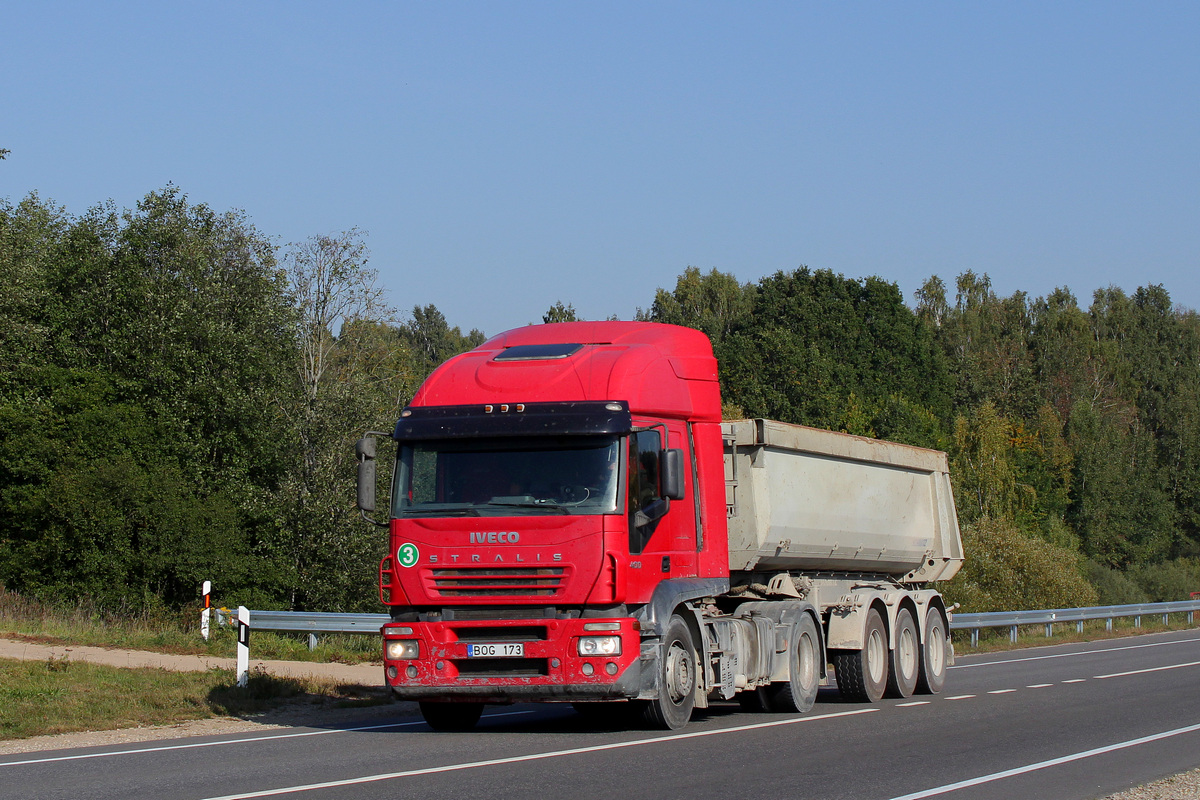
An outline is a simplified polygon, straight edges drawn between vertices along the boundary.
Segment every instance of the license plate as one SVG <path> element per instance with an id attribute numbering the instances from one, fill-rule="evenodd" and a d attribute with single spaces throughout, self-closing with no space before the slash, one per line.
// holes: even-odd
<path id="1" fill-rule="evenodd" d="M 467 651 L 468 657 L 524 657 L 524 643 L 481 643 L 479 644 L 468 644 Z"/>

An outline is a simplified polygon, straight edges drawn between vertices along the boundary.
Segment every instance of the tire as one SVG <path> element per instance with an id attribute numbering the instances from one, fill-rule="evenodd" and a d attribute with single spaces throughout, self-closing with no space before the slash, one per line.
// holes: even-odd
<path id="1" fill-rule="evenodd" d="M 889 675 L 886 696 L 893 698 L 906 698 L 913 694 L 918 680 L 919 672 L 921 647 L 915 621 L 911 611 L 903 607 L 897 614 L 895 632 L 895 647 L 890 651 L 889 662 Z"/>
<path id="2" fill-rule="evenodd" d="M 945 620 L 938 609 L 931 607 L 927 613 L 923 645 L 920 652 L 920 664 L 915 691 L 922 694 L 937 694 L 944 689 L 947 671 L 947 636 Z"/>
<path id="3" fill-rule="evenodd" d="M 472 730 L 480 718 L 484 704 L 472 702 L 433 702 L 421 701 L 419 705 L 424 720 L 433 730 L 441 732 L 460 732 Z"/>
<path id="4" fill-rule="evenodd" d="M 881 699 L 887 686 L 888 664 L 888 652 L 886 629 L 882 618 L 877 609 L 873 608 L 868 612 L 862 650 L 840 650 L 834 657 L 835 672 L 840 693 L 848 700 L 874 703 Z"/>
<path id="5" fill-rule="evenodd" d="M 690 719 L 694 708 L 697 677 L 697 656 L 691 631 L 681 616 L 673 615 L 668 624 L 662 650 L 662 658 L 659 665 L 658 696 L 648 701 L 644 711 L 644 719 L 650 726 L 661 729 L 677 730 L 685 726 Z"/>
<path id="6" fill-rule="evenodd" d="M 805 713 L 813 707 L 817 695 L 820 679 L 821 644 L 817 627 L 812 617 L 805 612 L 793 630 L 793 641 L 789 653 L 789 680 L 773 683 L 768 688 L 769 703 L 772 710 L 788 713 Z"/>

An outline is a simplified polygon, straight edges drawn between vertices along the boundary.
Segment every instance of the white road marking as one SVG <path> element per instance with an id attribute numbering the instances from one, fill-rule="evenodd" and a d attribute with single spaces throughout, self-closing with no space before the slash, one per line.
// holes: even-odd
<path id="1" fill-rule="evenodd" d="M 1049 683 L 1045 683 L 1041 684 L 1037 684 L 1031 685 L 1026 686 L 1026 688 L 1031 689 L 1038 689 L 1051 687 L 1055 684 Z"/>
<path id="2" fill-rule="evenodd" d="M 1039 770 L 1160 740 L 1179 735 L 1200 731 L 1200 724 L 1196 724 L 1126 741 L 1023 766 L 918 792 L 891 798 L 891 800 L 921 800 L 961 789 L 968 788 Z"/>
<path id="3" fill-rule="evenodd" d="M 952 670 L 966 669 L 1041 660 L 1080 657 L 1129 650 L 1186 644 L 1195 645 L 1199 640 L 1194 638 L 1173 641 L 1131 645 L 1061 654 L 1052 654 L 965 664 L 957 664 L 947 668 Z"/>
<path id="4" fill-rule="evenodd" d="M 205 800 L 247 800 L 322 789 L 344 787 L 391 780 L 464 770 L 548 759 L 648 745 L 678 742 L 697 738 L 797 724 L 801 724 L 876 712 L 876 707 L 809 717 L 800 717 L 777 721 L 688 733 L 661 736 L 644 739 L 510 757 L 364 776 L 357 778 L 288 787 L 210 798 Z"/>
<path id="5" fill-rule="evenodd" d="M 1073 684 L 1086 682 L 1087 679 L 1080 678 L 1078 679 L 1072 679 L 1064 680 L 1063 683 L 1068 684 Z"/>
<path id="6" fill-rule="evenodd" d="M 909 707 L 926 705 L 930 704 L 930 701 L 913 701 L 909 702 L 897 704 L 897 707 Z"/>
<path id="7" fill-rule="evenodd" d="M 34 758 L 0 763 L 0 767 L 4 767 L 99 758 L 200 748 L 226 746 L 342 733 L 426 725 L 423 720 L 318 730 L 295 733 L 289 733 L 194 743 L 190 743 L 95 753 L 80 754 L 65 756 Z M 532 711 L 506 712 L 485 715 L 484 719 L 498 717 L 537 713 Z"/>
<path id="8" fill-rule="evenodd" d="M 1122 677 L 1181 668 L 1196 666 L 1200 666 L 1200 661 L 1143 669 L 1125 672 L 1095 676 L 1096 679 L 1104 679 L 1116 677 Z"/>
<path id="9" fill-rule="evenodd" d="M 1017 689 L 1007 688 L 1009 689 L 992 690 L 988 692 L 988 694 L 997 695 L 1011 693 L 1018 691 Z"/>
<path id="10" fill-rule="evenodd" d="M 946 700 L 953 701 L 959 700 L 970 699 L 977 696 L 973 694 L 968 694 L 966 695 L 950 696 L 945 698 Z"/>

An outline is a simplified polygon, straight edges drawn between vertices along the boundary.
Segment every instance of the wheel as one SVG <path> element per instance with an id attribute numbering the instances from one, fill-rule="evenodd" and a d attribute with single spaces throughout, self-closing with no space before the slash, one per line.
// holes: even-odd
<path id="1" fill-rule="evenodd" d="M 472 702 L 431 702 L 421 701 L 419 705 L 424 720 L 434 731 L 447 732 L 455 732 L 468 731 L 474 728 L 481 715 L 484 704 Z"/>
<path id="2" fill-rule="evenodd" d="M 897 613 L 895 633 L 895 647 L 891 652 L 889 658 L 889 676 L 886 695 L 893 698 L 905 698 L 912 695 L 917 683 L 919 670 L 920 652 L 918 641 L 918 634 L 913 616 L 909 609 L 904 608 Z"/>
<path id="3" fill-rule="evenodd" d="M 917 677 L 916 691 L 923 694 L 937 694 L 944 688 L 947 670 L 947 637 L 945 620 L 939 610 L 931 607 L 927 613 L 923 645 L 920 651 L 920 664 Z"/>
<path id="4" fill-rule="evenodd" d="M 768 689 L 771 709 L 782 712 L 805 713 L 813 707 L 817 695 L 820 676 L 819 666 L 821 651 L 818 629 L 812 617 L 805 612 L 793 630 L 793 642 L 789 652 L 789 680 L 772 683 Z"/>
<path id="5" fill-rule="evenodd" d="M 668 624 L 662 650 L 662 660 L 659 667 L 658 696 L 647 703 L 644 712 L 645 721 L 653 727 L 674 730 L 681 728 L 689 721 L 694 707 L 697 678 L 697 661 L 695 648 L 690 630 L 681 616 L 673 615 Z"/>
<path id="6" fill-rule="evenodd" d="M 887 685 L 887 671 L 888 651 L 886 630 L 881 616 L 877 609 L 872 608 L 868 613 L 862 650 L 842 650 L 834 656 L 835 672 L 840 693 L 848 699 L 861 702 L 876 702 L 882 698 Z"/>

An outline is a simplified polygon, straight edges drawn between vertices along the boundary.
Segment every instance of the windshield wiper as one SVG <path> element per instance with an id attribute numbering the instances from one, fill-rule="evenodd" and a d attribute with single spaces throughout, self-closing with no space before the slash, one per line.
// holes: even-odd
<path id="1" fill-rule="evenodd" d="M 569 514 L 570 510 L 554 501 L 550 500 L 497 500 L 487 501 L 486 506 L 498 506 L 524 508 L 553 510 L 563 514 Z"/>
<path id="2" fill-rule="evenodd" d="M 479 510 L 475 507 L 471 506 L 451 505 L 445 506 L 435 505 L 412 506 L 401 509 L 401 515 L 418 515 L 435 514 L 441 516 L 480 516 Z"/>

